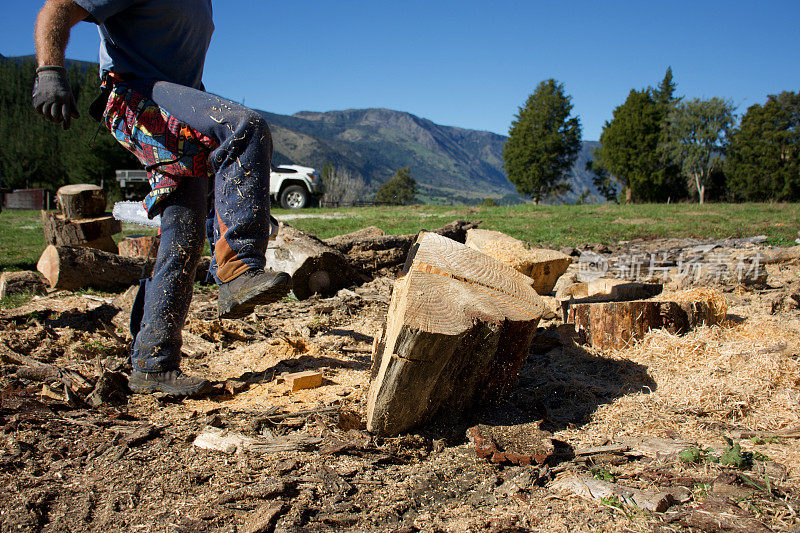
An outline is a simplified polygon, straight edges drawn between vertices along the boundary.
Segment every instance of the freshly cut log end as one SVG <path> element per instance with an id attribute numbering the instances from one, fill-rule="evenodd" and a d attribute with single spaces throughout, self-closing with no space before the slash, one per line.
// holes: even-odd
<path id="1" fill-rule="evenodd" d="M 466 235 L 466 245 L 484 253 L 497 260 L 508 265 L 533 279 L 533 287 L 540 295 L 546 295 L 551 293 L 558 279 L 567 269 L 572 260 L 570 256 L 556 250 L 531 248 L 527 243 L 523 242 L 501 232 L 481 229 L 470 229 Z"/>
<path id="2" fill-rule="evenodd" d="M 155 258 L 157 254 L 160 241 L 160 236 L 154 235 L 133 235 L 123 238 L 118 245 L 119 255 L 124 257 Z"/>
<path id="3" fill-rule="evenodd" d="M 466 409 L 478 402 L 495 400 L 507 393 L 515 384 L 520 366 L 526 355 L 545 305 L 531 286 L 528 278 L 510 267 L 450 239 L 431 233 L 423 233 L 411 249 L 402 277 L 396 281 L 389 310 L 385 336 L 381 339 L 382 353 L 376 355 L 375 376 L 370 389 L 367 411 L 367 426 L 370 431 L 392 436 L 429 421 L 445 413 L 456 419 Z"/>
<path id="4" fill-rule="evenodd" d="M 68 219 L 79 219 L 94 218 L 103 215 L 106 209 L 106 195 L 102 188 L 96 185 L 88 184 L 76 184 L 74 185 L 69 185 L 59 188 L 56 195 L 58 204 L 64 217 Z"/>
<path id="5" fill-rule="evenodd" d="M 75 290 L 89 287 L 104 289 L 134 285 L 143 277 L 143 271 L 146 277 L 152 270 L 153 262 L 138 258 L 129 258 L 89 248 L 50 245 L 44 251 L 37 265 L 37 269 L 49 282 L 52 289 Z"/>

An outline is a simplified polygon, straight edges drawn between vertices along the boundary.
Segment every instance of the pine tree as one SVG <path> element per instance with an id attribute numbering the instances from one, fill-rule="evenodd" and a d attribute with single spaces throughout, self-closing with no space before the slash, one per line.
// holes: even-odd
<path id="1" fill-rule="evenodd" d="M 800 201 L 800 93 L 784 91 L 778 95 L 770 95 L 765 103 L 752 105 L 743 116 L 739 130 L 733 133 L 725 164 L 728 189 L 739 199 L 751 201 L 777 200 L 782 201 Z"/>
<path id="2" fill-rule="evenodd" d="M 570 116 L 573 108 L 570 97 L 565 93 L 564 86 L 552 78 L 540 83 L 520 109 L 510 127 L 509 138 L 504 147 L 504 166 L 510 182 L 514 184 L 520 194 L 530 196 L 538 203 L 549 196 L 570 190 L 567 177 L 581 147 L 581 126 L 578 118 Z"/>
<path id="3" fill-rule="evenodd" d="M 383 184 L 378 191 L 374 200 L 376 204 L 393 205 L 409 205 L 413 203 L 417 192 L 417 186 L 415 180 L 411 177 L 409 167 L 405 167 L 397 170 L 396 175 Z"/>

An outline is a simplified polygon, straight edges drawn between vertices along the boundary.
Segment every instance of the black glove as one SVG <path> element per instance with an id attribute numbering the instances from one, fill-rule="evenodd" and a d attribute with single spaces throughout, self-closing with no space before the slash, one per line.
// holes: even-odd
<path id="1" fill-rule="evenodd" d="M 37 68 L 32 97 L 34 109 L 49 121 L 62 124 L 65 130 L 69 129 L 72 118 L 78 118 L 79 114 L 66 76 L 66 71 L 64 67 L 52 66 L 45 66 Z"/>

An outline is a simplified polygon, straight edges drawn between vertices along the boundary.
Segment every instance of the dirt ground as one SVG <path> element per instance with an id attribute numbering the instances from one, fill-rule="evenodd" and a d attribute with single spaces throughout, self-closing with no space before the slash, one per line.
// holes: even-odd
<path id="1" fill-rule="evenodd" d="M 216 320 L 216 289 L 197 286 L 185 331 L 207 341 L 182 363 L 186 371 L 215 379 L 219 393 L 207 398 L 182 400 L 125 394 L 124 379 L 97 408 L 66 392 L 58 379 L 40 380 L 17 377 L 18 366 L 4 359 L 0 373 L 0 525 L 1 531 L 494 531 L 800 531 L 800 309 L 800 265 L 798 261 L 762 266 L 765 274 L 751 282 L 667 274 L 666 293 L 695 288 L 713 289 L 728 306 L 723 324 L 701 327 L 683 336 L 653 330 L 637 344 L 603 354 L 558 334 L 559 316 L 543 320 L 515 391 L 499 404 L 477 408 L 458 423 L 436 424 L 396 438 L 378 438 L 363 431 L 374 337 L 385 322 L 393 281 L 390 274 L 330 298 L 285 299 L 241 320 Z M 60 292 L 37 298 L 19 308 L 0 310 L 0 339 L 11 351 L 78 372 L 93 382 L 103 373 L 126 372 L 126 298 L 116 294 Z M 553 434 L 557 451 L 542 465 L 495 464 L 479 456 L 465 433 L 473 425 L 516 426 L 532 424 Z M 648 510 L 622 494 L 587 499 L 557 482 L 580 476 L 643 491 L 684 490 L 661 510 Z M 586 248 L 614 266 L 639 252 L 680 254 L 704 243 L 658 241 Z M 321 370 L 324 380 L 319 388 L 291 392 L 281 375 L 304 370 Z M 219 450 L 204 449 L 195 442 L 210 429 L 241 439 Z M 740 252 L 753 255 L 759 244 L 728 243 L 713 250 L 730 265 Z M 648 439 L 656 439 L 661 449 L 647 449 Z"/>

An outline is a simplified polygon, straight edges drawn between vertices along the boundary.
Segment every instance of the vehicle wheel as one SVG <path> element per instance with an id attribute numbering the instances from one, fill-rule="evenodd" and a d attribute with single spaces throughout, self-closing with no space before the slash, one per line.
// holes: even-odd
<path id="1" fill-rule="evenodd" d="M 281 194 L 280 201 L 281 208 L 290 209 L 300 209 L 306 207 L 308 204 L 308 198 L 309 196 L 307 191 L 304 187 L 297 185 L 292 185 L 285 188 Z"/>

